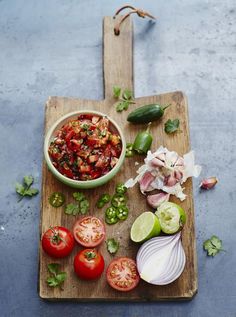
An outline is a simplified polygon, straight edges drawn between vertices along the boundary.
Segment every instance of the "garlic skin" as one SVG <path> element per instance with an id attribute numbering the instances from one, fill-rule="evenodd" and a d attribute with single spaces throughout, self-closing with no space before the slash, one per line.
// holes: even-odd
<path id="1" fill-rule="evenodd" d="M 210 178 L 203 179 L 200 184 L 199 187 L 202 189 L 208 190 L 211 189 L 217 184 L 218 180 L 216 177 L 208 177 Z"/>

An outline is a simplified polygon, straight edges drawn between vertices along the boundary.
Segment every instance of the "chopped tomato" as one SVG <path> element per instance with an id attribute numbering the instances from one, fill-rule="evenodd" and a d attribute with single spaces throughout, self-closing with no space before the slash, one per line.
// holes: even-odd
<path id="1" fill-rule="evenodd" d="M 125 257 L 115 259 L 109 264 L 106 275 L 108 284 L 113 288 L 120 291 L 129 291 L 135 288 L 139 282 L 140 278 L 137 269 L 135 261 L 129 258 Z"/>
<path id="2" fill-rule="evenodd" d="M 91 180 L 102 176 L 108 173 L 117 163 L 121 153 L 122 145 L 119 135 L 112 133 L 109 129 L 109 120 L 105 117 L 101 117 L 90 114 L 78 115 L 78 119 L 67 122 L 61 129 L 56 132 L 55 139 L 51 143 L 48 150 L 52 163 L 60 173 L 69 178 L 77 180 Z"/>
<path id="3" fill-rule="evenodd" d="M 73 233 L 75 238 L 78 243 L 85 247 L 94 247 L 98 245 L 104 240 L 105 236 L 105 227 L 102 221 L 98 218 L 92 216 L 88 216 L 80 219 L 76 222 L 73 229 Z"/>

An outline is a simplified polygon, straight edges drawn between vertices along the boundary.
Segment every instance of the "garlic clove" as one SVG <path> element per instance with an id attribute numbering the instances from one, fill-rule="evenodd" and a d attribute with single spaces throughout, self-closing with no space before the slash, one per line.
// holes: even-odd
<path id="1" fill-rule="evenodd" d="M 157 158 L 153 158 L 150 163 L 151 163 L 152 166 L 157 167 L 163 167 L 165 165 L 163 161 Z"/>
<path id="2" fill-rule="evenodd" d="M 217 184 L 218 180 L 216 177 L 208 177 L 210 178 L 203 179 L 201 182 L 199 187 L 202 189 L 204 189 L 208 190 L 212 188 Z"/>
<path id="3" fill-rule="evenodd" d="M 164 181 L 164 185 L 170 187 L 174 186 L 179 181 L 175 178 L 174 174 L 172 174 L 170 175 L 166 177 L 165 177 Z"/>
<path id="4" fill-rule="evenodd" d="M 182 179 L 183 175 L 184 174 L 180 171 L 176 170 L 174 172 L 174 176 L 178 182 Z"/>
<path id="5" fill-rule="evenodd" d="M 148 189 L 155 178 L 150 172 L 146 172 L 139 181 L 140 187 L 140 191 L 143 193 Z"/>
<path id="6" fill-rule="evenodd" d="M 151 207 L 156 208 L 160 206 L 161 204 L 161 203 L 169 201 L 170 194 L 162 192 L 161 192 L 157 194 L 149 195 L 147 197 L 147 202 Z"/>

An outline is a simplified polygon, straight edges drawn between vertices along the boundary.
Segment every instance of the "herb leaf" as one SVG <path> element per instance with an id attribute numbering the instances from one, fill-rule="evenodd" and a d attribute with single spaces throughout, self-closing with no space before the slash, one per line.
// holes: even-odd
<path id="1" fill-rule="evenodd" d="M 26 186 L 29 187 L 33 184 L 34 178 L 31 176 L 24 176 L 24 179 L 23 179 Z"/>
<path id="2" fill-rule="evenodd" d="M 82 200 L 80 203 L 80 213 L 82 214 L 86 214 L 88 210 L 89 206 L 89 201 L 85 199 L 86 200 Z"/>
<path id="3" fill-rule="evenodd" d="M 17 183 L 16 182 L 15 188 L 16 192 L 21 196 L 19 200 L 17 201 L 19 201 L 25 197 L 26 196 L 27 196 L 31 197 L 39 193 L 38 189 L 32 188 L 30 188 L 33 183 L 34 179 L 32 176 L 24 176 L 23 180 L 23 184 Z"/>
<path id="4" fill-rule="evenodd" d="M 204 242 L 203 245 L 204 250 L 207 251 L 207 255 L 215 257 L 214 256 L 221 251 L 223 251 L 222 246 L 222 242 L 217 236 L 213 235 L 212 237 Z"/>
<path id="5" fill-rule="evenodd" d="M 132 100 L 133 98 L 133 94 L 131 90 L 127 89 L 125 89 L 122 95 L 122 97 L 126 100 Z"/>
<path id="6" fill-rule="evenodd" d="M 26 196 L 30 196 L 31 197 L 38 194 L 39 191 L 37 190 L 39 189 L 31 188 L 27 190 L 26 189 L 24 195 Z"/>
<path id="7" fill-rule="evenodd" d="M 74 194 L 73 192 L 73 196 L 75 200 L 80 202 L 81 201 L 85 199 L 85 195 L 84 194 L 79 192 L 75 192 Z"/>
<path id="8" fill-rule="evenodd" d="M 180 122 L 179 119 L 173 119 L 175 120 L 168 119 L 170 120 L 166 121 L 165 126 L 165 132 L 169 134 L 170 133 L 172 133 L 178 130 Z"/>
<path id="9" fill-rule="evenodd" d="M 107 246 L 107 249 L 110 254 L 114 254 L 118 251 L 119 247 L 119 242 L 117 242 L 114 238 L 110 238 L 112 239 L 108 239 L 106 242 Z"/>
<path id="10" fill-rule="evenodd" d="M 48 270 L 53 276 L 47 278 L 47 282 L 50 287 L 54 287 L 61 286 L 61 285 L 65 280 L 67 276 L 67 273 L 65 272 L 59 272 L 59 264 L 55 263 L 50 263 L 52 264 L 48 264 L 47 269 L 48 267 Z"/>
<path id="11" fill-rule="evenodd" d="M 118 112 L 122 112 L 123 110 L 127 110 L 129 106 L 130 102 L 127 100 L 128 101 L 123 101 L 119 102 L 116 106 L 116 111 Z"/>
<path id="12" fill-rule="evenodd" d="M 25 190 L 24 186 L 19 183 L 16 183 L 15 188 L 17 193 L 20 195 L 24 196 Z"/>
<path id="13" fill-rule="evenodd" d="M 79 205 L 71 203 L 67 205 L 65 209 L 65 213 L 69 215 L 77 215 L 79 212 Z"/>
<path id="14" fill-rule="evenodd" d="M 113 94 L 114 98 L 119 98 L 121 92 L 121 88 L 117 86 L 113 86 Z"/>
<path id="15" fill-rule="evenodd" d="M 59 264 L 55 263 L 49 263 L 47 267 L 49 272 L 53 274 L 57 275 L 59 271 Z"/>

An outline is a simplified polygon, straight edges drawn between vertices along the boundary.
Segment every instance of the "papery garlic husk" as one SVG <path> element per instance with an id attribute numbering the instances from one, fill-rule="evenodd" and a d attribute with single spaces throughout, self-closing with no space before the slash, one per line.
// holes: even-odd
<path id="1" fill-rule="evenodd" d="M 202 189 L 204 189 L 208 190 L 212 188 L 217 184 L 218 180 L 216 177 L 208 177 L 210 178 L 203 179 L 201 182 L 199 187 Z"/>

